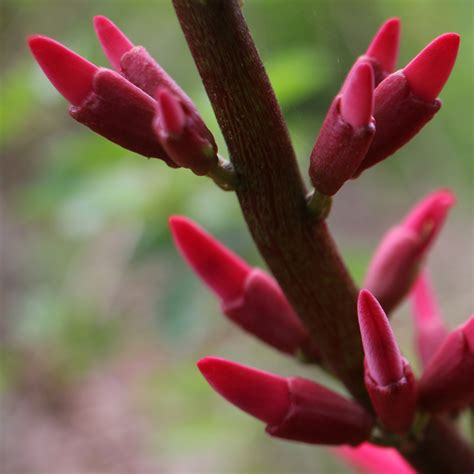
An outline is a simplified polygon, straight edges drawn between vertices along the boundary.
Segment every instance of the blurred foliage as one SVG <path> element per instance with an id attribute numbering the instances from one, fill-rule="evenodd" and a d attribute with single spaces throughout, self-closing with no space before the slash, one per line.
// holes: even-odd
<path id="1" fill-rule="evenodd" d="M 103 140 L 69 118 L 65 104 L 31 59 L 23 38 L 32 32 L 50 35 L 100 65 L 107 65 L 92 30 L 91 17 L 99 13 L 111 17 L 137 44 L 144 44 L 191 96 L 216 136 L 223 155 L 226 148 L 169 1 L 132 0 L 110 1 L 1 0 L 1 29 L 0 141 L 2 148 L 1 240 L 2 244 L 2 315 L 0 330 L 2 349 L 0 385 L 6 406 L 8 438 L 23 439 L 21 472 L 39 472 L 52 467 L 42 463 L 56 456 L 58 472 L 66 472 L 75 458 L 73 451 L 63 448 L 69 459 L 60 456 L 62 441 L 56 444 L 43 428 L 65 424 L 55 411 L 44 418 L 46 404 L 35 399 L 71 399 L 69 411 L 76 410 L 84 390 L 98 386 L 94 374 L 118 374 L 119 388 L 134 400 L 132 412 L 118 410 L 119 427 L 140 426 L 139 449 L 125 437 L 94 445 L 99 460 L 88 461 L 91 447 L 87 444 L 73 467 L 77 471 L 119 472 L 113 461 L 123 447 L 128 462 L 143 462 L 155 472 L 341 472 L 341 464 L 319 448 L 282 443 L 265 437 L 260 426 L 218 399 L 200 378 L 193 363 L 210 352 L 284 374 L 299 373 L 322 380 L 324 375 L 271 352 L 221 319 L 218 305 L 182 263 L 171 243 L 166 220 L 172 214 L 184 214 L 196 220 L 254 265 L 263 265 L 249 236 L 233 194 L 220 192 L 210 181 L 183 170 L 171 170 L 158 160 L 146 160 Z M 441 304 L 450 325 L 462 321 L 472 309 L 473 227 L 469 208 L 473 202 L 473 8 L 471 0 L 438 1 L 426 0 L 311 0 L 246 0 L 244 11 L 279 99 L 305 176 L 310 151 L 328 106 L 355 57 L 363 52 L 381 21 L 396 14 L 403 19 L 403 34 L 400 61 L 402 66 L 432 38 L 445 31 L 460 31 L 463 41 L 455 72 L 442 94 L 444 108 L 423 133 L 392 158 L 346 186 L 337 198 L 329 222 L 355 279 L 360 283 L 372 250 L 383 233 L 417 199 L 434 187 L 449 186 L 459 195 L 459 204 L 431 262 Z M 393 322 L 407 352 L 412 355 L 406 309 Z M 98 436 L 108 441 L 99 415 L 94 413 L 81 438 Z M 120 399 L 115 388 L 99 390 L 92 400 L 95 407 Z M 147 370 L 136 380 L 123 368 L 132 363 Z M 5 459 L 16 469 L 14 448 Z M 73 439 L 77 432 L 70 428 L 60 439 Z M 31 443 L 25 432 L 39 435 Z"/>

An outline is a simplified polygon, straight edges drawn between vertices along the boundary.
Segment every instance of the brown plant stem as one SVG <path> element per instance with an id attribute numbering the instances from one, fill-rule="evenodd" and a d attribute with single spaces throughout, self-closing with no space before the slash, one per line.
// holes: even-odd
<path id="1" fill-rule="evenodd" d="M 356 289 L 338 254 L 325 222 L 314 218 L 307 208 L 306 195 L 286 126 L 269 81 L 236 0 L 174 0 L 175 9 L 222 130 L 239 183 L 236 190 L 245 219 L 260 252 L 301 318 L 311 332 L 324 358 L 334 370 L 352 394 L 364 404 L 367 400 L 362 374 L 363 355 L 356 315 Z"/>

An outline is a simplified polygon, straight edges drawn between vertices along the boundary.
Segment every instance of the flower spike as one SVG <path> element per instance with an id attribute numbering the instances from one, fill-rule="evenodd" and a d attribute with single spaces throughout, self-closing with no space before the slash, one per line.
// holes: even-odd
<path id="1" fill-rule="evenodd" d="M 431 193 L 418 203 L 399 225 L 392 227 L 382 239 L 371 260 L 363 285 L 374 294 L 386 312 L 391 312 L 401 301 L 409 291 L 418 274 L 421 265 L 428 251 L 442 227 L 447 216 L 448 211 L 455 202 L 455 197 L 450 191 L 442 189 Z"/>
<path id="2" fill-rule="evenodd" d="M 187 262 L 211 290 L 217 294 L 222 301 L 231 301 L 240 297 L 245 281 L 251 269 L 243 260 L 211 236 L 191 220 L 180 216 L 172 216 L 169 221 L 175 242 L 182 255 Z"/>
<path id="3" fill-rule="evenodd" d="M 373 95 L 374 81 L 372 67 L 367 63 L 362 63 L 357 66 L 349 77 L 345 88 L 341 95 L 340 110 L 342 118 L 353 127 L 357 128 L 370 125 L 373 112 Z"/>
<path id="4" fill-rule="evenodd" d="M 460 42 L 460 36 L 456 33 L 445 33 L 435 39 L 422 50 L 403 70 L 405 76 L 412 92 L 416 97 L 426 101 L 433 101 L 438 96 L 448 79 L 455 64 Z"/>
<path id="5" fill-rule="evenodd" d="M 104 16 L 99 15 L 93 18 L 94 29 L 95 29 L 97 36 L 107 58 L 114 69 L 120 72 L 121 68 L 121 59 L 123 55 L 134 47 L 133 43 L 128 39 L 125 35 L 111 20 Z"/>
<path id="6" fill-rule="evenodd" d="M 365 55 L 375 59 L 378 63 L 383 71 L 390 73 L 394 71 L 397 60 L 399 48 L 401 23 L 399 18 L 394 17 L 387 20 L 379 29 L 369 46 L 365 54 Z"/>
<path id="7" fill-rule="evenodd" d="M 190 220 L 183 217 L 175 216 L 170 219 L 170 225 L 176 244 L 184 258 L 210 289 L 220 298 L 222 311 L 228 318 L 247 332 L 280 351 L 290 355 L 300 355 L 305 359 L 312 362 L 320 360 L 320 354 L 310 335 L 289 303 L 275 280 L 269 275 L 257 268 L 252 268 L 232 252 Z"/>
<path id="8" fill-rule="evenodd" d="M 79 55 L 64 46 L 60 43 L 48 37 L 39 35 L 33 35 L 28 38 L 28 45 L 33 55 L 43 71 L 50 81 L 66 100 L 72 104 L 78 106 L 82 104 L 92 92 L 93 88 L 93 79 L 99 68 Z"/>
<path id="9" fill-rule="evenodd" d="M 268 424 L 265 431 L 272 436 L 313 444 L 349 444 L 356 445 L 367 439 L 373 426 L 373 419 L 361 406 L 318 384 L 302 378 L 286 378 L 215 357 L 206 357 L 198 362 L 199 369 L 211 386 L 227 400 L 249 414 Z"/>
<path id="10" fill-rule="evenodd" d="M 457 328 L 447 336 L 429 362 L 421 378 L 419 385 L 419 393 L 420 405 L 427 410 L 433 412 L 444 412 L 462 409 L 474 402 L 474 315 L 472 315 L 467 322 Z"/>
<path id="11" fill-rule="evenodd" d="M 404 433 L 409 429 L 415 413 L 416 391 L 414 376 L 408 363 L 402 357 L 389 323 L 388 319 L 379 303 L 369 291 L 363 290 L 359 294 L 358 307 L 359 324 L 365 356 L 365 383 L 374 408 L 384 426 L 391 431 L 398 433 Z"/>

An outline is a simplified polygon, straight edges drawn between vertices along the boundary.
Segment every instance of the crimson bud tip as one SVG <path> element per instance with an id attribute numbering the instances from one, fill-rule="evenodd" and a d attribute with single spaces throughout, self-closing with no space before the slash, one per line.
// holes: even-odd
<path id="1" fill-rule="evenodd" d="M 94 29 L 105 54 L 113 68 L 120 72 L 121 66 L 121 59 L 124 54 L 135 46 L 116 25 L 111 20 L 104 16 L 99 15 L 93 18 Z"/>
<path id="2" fill-rule="evenodd" d="M 360 63 L 351 71 L 346 84 L 342 93 L 340 105 L 340 111 L 343 119 L 353 127 L 356 128 L 369 125 L 373 112 L 373 105 L 374 75 L 373 70 L 369 63 Z"/>
<path id="3" fill-rule="evenodd" d="M 401 22 L 399 18 L 394 17 L 386 21 L 380 28 L 373 39 L 366 52 L 366 55 L 377 60 L 383 70 L 390 73 L 395 69 L 399 49 L 400 33 Z"/>
<path id="4" fill-rule="evenodd" d="M 27 42 L 32 53 L 41 68 L 50 81 L 62 96 L 73 105 L 80 106 L 93 90 L 93 77 L 99 68 L 93 64 L 60 43 L 48 37 L 40 35 L 34 35 L 27 38 Z"/>
<path id="5" fill-rule="evenodd" d="M 155 97 L 157 101 L 157 115 L 156 125 L 159 133 L 165 137 L 172 136 L 179 136 L 182 132 L 186 123 L 186 115 L 180 102 L 167 88 L 162 87 L 157 90 Z"/>
<path id="6" fill-rule="evenodd" d="M 422 50 L 403 70 L 405 76 L 413 94 L 421 99 L 429 102 L 434 100 L 439 94 L 447 81 L 455 63 L 460 43 L 460 36 L 456 33 L 445 33 L 435 39 Z"/>
<path id="7" fill-rule="evenodd" d="M 287 412 L 290 402 L 288 383 L 283 377 L 216 357 L 205 357 L 197 363 L 198 368 L 211 386 L 225 399 L 247 413 L 268 424 L 278 424 Z"/>
<path id="8" fill-rule="evenodd" d="M 376 298 L 368 290 L 362 289 L 359 295 L 358 304 L 358 310 L 359 324 L 367 367 L 370 375 L 375 382 L 380 385 L 385 386 L 398 381 L 403 377 L 404 373 L 403 362 L 402 357 L 386 315 Z"/>
<path id="9" fill-rule="evenodd" d="M 245 280 L 251 269 L 244 261 L 191 220 L 181 216 L 173 216 L 168 220 L 176 245 L 184 258 L 210 289 L 216 293 L 224 302 L 233 300 L 241 295 Z"/>

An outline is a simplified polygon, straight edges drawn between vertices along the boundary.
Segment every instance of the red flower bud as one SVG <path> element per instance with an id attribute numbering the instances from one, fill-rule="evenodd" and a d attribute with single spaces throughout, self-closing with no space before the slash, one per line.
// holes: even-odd
<path id="1" fill-rule="evenodd" d="M 28 44 L 33 55 L 47 77 L 54 86 L 68 102 L 77 106 L 81 105 L 93 92 L 93 79 L 99 68 L 66 47 L 52 39 L 41 35 L 36 35 L 28 37 Z"/>
<path id="2" fill-rule="evenodd" d="M 454 195 L 447 190 L 439 190 L 430 194 L 417 204 L 407 216 L 402 223 L 390 229 L 383 238 L 376 250 L 369 265 L 364 285 L 368 289 L 374 294 L 387 313 L 394 309 L 408 292 L 416 278 L 427 252 L 441 229 L 449 209 L 455 202 Z"/>
<path id="3" fill-rule="evenodd" d="M 357 447 L 343 446 L 330 449 L 339 457 L 343 458 L 359 472 L 366 474 L 416 474 L 416 472 L 399 453 L 396 449 L 376 446 L 369 443 L 364 443 Z"/>
<path id="4" fill-rule="evenodd" d="M 459 35 L 452 33 L 448 33 L 437 38 L 431 43 L 415 58 L 404 69 L 389 76 L 375 89 L 375 106 L 374 115 L 376 123 L 377 131 L 366 156 L 354 176 L 358 176 L 361 172 L 388 157 L 413 138 L 441 107 L 441 101 L 435 98 L 447 80 L 454 65 L 459 45 Z"/>
<path id="5" fill-rule="evenodd" d="M 180 216 L 172 216 L 169 221 L 170 227 L 177 247 L 185 260 L 204 282 L 224 303 L 233 301 L 241 297 L 245 282 L 251 270 L 250 266 L 243 260 L 210 235 L 191 220 Z"/>
<path id="6" fill-rule="evenodd" d="M 373 107 L 373 73 L 371 67 L 366 63 L 361 63 L 352 70 L 341 95 L 336 97 L 331 106 L 326 117 L 312 152 L 309 173 L 314 186 L 320 192 L 327 195 L 333 195 L 339 190 L 346 180 L 350 179 L 354 172 L 362 161 L 373 138 L 375 131 L 372 115 Z"/>
<path id="7" fill-rule="evenodd" d="M 443 412 L 461 409 L 474 402 L 474 314 L 468 321 L 453 331 L 448 335 L 430 360 L 419 382 L 419 395 L 420 405 L 428 411 L 437 412 Z"/>
<path id="8" fill-rule="evenodd" d="M 306 379 L 293 377 L 287 378 L 214 357 L 207 357 L 198 361 L 198 367 L 211 386 L 228 401 L 249 414 L 267 423 L 266 430 L 270 435 L 290 440 L 314 444 L 349 444 L 356 445 L 367 439 L 370 434 L 373 424 L 372 418 L 361 406 L 322 386 Z"/>
<path id="9" fill-rule="evenodd" d="M 442 320 L 428 276 L 425 272 L 422 272 L 416 281 L 411 291 L 412 309 L 415 333 L 415 345 L 418 352 L 423 367 L 426 367 L 429 361 L 447 335 L 448 332 Z"/>
<path id="10" fill-rule="evenodd" d="M 171 229 L 177 246 L 185 259 L 205 283 L 221 300 L 222 311 L 231 320 L 247 332 L 280 351 L 293 355 L 299 353 L 308 360 L 315 361 L 320 359 L 320 355 L 309 334 L 292 308 L 275 280 L 264 272 L 256 268 L 252 269 L 241 259 L 190 220 L 182 217 L 175 216 L 170 219 Z"/>
<path id="11" fill-rule="evenodd" d="M 415 412 L 416 392 L 415 380 L 409 364 L 402 357 L 389 323 L 388 319 L 379 303 L 369 291 L 363 290 L 359 294 L 358 306 L 359 324 L 365 356 L 365 383 L 374 408 L 382 423 L 389 430 L 398 433 L 404 433 L 409 429 Z"/>
<path id="12" fill-rule="evenodd" d="M 429 102 L 434 100 L 440 93 L 448 79 L 455 64 L 460 42 L 460 36 L 455 33 L 445 33 L 434 40 L 421 51 L 403 70 L 403 72 L 408 82 L 411 92 L 418 98 Z"/>
<path id="13" fill-rule="evenodd" d="M 205 175 L 218 163 L 217 147 L 212 136 L 198 115 L 190 112 L 178 98 L 166 88 L 162 88 L 157 91 L 156 97 L 157 103 L 157 112 L 154 122 L 155 131 L 164 149 L 174 162 L 183 167 L 191 169 L 196 175 Z"/>
<path id="14" fill-rule="evenodd" d="M 93 92 L 84 103 L 79 106 L 70 106 L 69 113 L 74 119 L 90 128 L 97 133 L 125 148 L 147 157 L 152 157 L 162 159 L 170 166 L 174 168 L 179 167 L 167 154 L 155 134 L 153 128 L 156 104 L 154 100 L 119 74 L 113 71 L 101 68 L 94 77 Z"/>
<path id="15" fill-rule="evenodd" d="M 31 50 L 38 63 L 54 86 L 71 104 L 69 111 L 71 116 L 97 133 L 125 148 L 148 157 L 162 158 L 171 168 L 177 166 L 167 155 L 153 131 L 152 124 L 155 113 L 155 101 L 120 75 L 110 70 L 99 68 L 59 43 L 49 38 L 41 36 L 32 36 L 28 41 Z"/>
<path id="16" fill-rule="evenodd" d="M 374 72 L 376 79 L 376 84 L 378 84 L 385 76 L 394 71 L 398 57 L 400 38 L 400 30 L 401 26 L 399 18 L 394 17 L 387 20 L 379 29 L 368 48 L 365 54 L 365 57 L 371 58 L 378 67 L 374 68 Z"/>
<path id="17" fill-rule="evenodd" d="M 105 54 L 113 68 L 120 72 L 121 67 L 120 62 L 123 55 L 130 50 L 134 48 L 133 44 L 119 28 L 110 20 L 104 16 L 95 16 L 93 20 L 95 30 L 100 43 L 105 53 Z"/>

